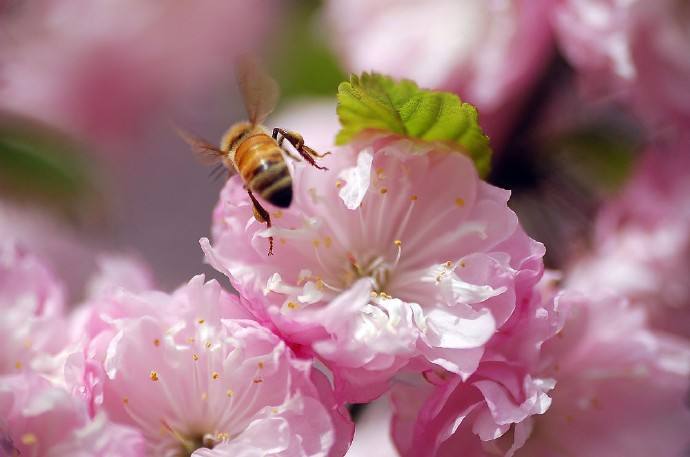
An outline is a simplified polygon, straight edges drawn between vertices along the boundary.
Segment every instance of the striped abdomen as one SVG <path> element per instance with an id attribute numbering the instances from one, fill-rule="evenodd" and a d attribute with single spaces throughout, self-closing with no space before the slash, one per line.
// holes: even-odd
<path id="1" fill-rule="evenodd" d="M 265 200 L 276 206 L 284 208 L 289 207 L 292 199 L 292 180 L 281 150 L 276 141 L 267 134 L 261 133 L 249 137 L 243 140 L 236 150 L 234 158 L 235 164 L 243 180 L 252 192 L 258 194 Z"/>

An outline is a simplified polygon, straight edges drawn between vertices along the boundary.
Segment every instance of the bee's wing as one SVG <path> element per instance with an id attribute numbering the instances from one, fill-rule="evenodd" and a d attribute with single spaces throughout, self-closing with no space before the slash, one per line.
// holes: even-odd
<path id="1" fill-rule="evenodd" d="M 192 133 L 178 127 L 174 126 L 176 132 L 186 143 L 190 145 L 196 156 L 203 162 L 207 164 L 212 164 L 220 162 L 225 157 L 227 153 L 214 145 L 199 137 Z"/>
<path id="2" fill-rule="evenodd" d="M 239 87 L 242 94 L 245 105 L 250 122 L 254 125 L 262 123 L 266 118 L 274 109 L 278 101 L 280 91 L 277 82 L 268 75 L 261 67 L 257 60 L 250 56 L 243 56 L 237 61 L 236 74 Z"/>

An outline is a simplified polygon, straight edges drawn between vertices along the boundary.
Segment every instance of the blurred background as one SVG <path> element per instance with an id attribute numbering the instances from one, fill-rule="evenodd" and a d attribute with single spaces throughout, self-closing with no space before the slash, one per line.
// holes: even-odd
<path id="1" fill-rule="evenodd" d="M 595 228 L 594 217 L 603 200 L 620 192 L 646 149 L 675 143 L 690 117 L 690 47 L 690 5 L 679 1 L 432 0 L 422 3 L 411 0 L 250 1 L 172 2 L 121 0 L 0 0 L 0 236 L 18 239 L 48 259 L 69 284 L 72 298 L 79 299 L 100 255 L 122 251 L 148 262 L 160 286 L 168 290 L 200 272 L 219 277 L 204 264 L 198 238 L 209 235 L 210 217 L 223 181 L 209 178 L 210 169 L 200 164 L 170 126 L 175 123 L 216 142 L 230 124 L 246 117 L 233 80 L 233 57 L 248 50 L 261 56 L 281 86 L 280 107 L 267 124 L 300 130 L 314 144 L 328 146 L 335 134 L 335 93 L 349 73 L 372 70 L 415 80 L 420 86 L 451 91 L 477 106 L 494 151 L 490 182 L 513 191 L 511 203 L 531 236 L 547 244 L 547 264 L 559 268 L 588 250 Z"/>

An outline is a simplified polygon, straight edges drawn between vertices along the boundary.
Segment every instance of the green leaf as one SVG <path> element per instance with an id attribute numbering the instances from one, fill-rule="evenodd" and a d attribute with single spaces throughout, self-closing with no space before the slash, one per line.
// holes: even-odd
<path id="1" fill-rule="evenodd" d="M 341 125 L 341 129 L 336 136 L 336 144 L 345 144 L 360 132 L 369 129 L 383 130 L 427 141 L 440 141 L 454 146 L 472 158 L 481 176 L 486 176 L 490 168 L 491 152 L 488 138 L 479 125 L 477 110 L 471 104 L 463 103 L 457 95 L 451 93 L 421 89 L 413 81 L 407 80 L 396 81 L 389 77 L 374 73 L 364 73 L 360 76 L 352 75 L 349 82 L 342 82 L 338 88 L 338 104 L 337 111 Z"/>
<path id="2" fill-rule="evenodd" d="M 41 124 L 2 113 L 0 117 L 0 191 L 3 195 L 23 200 L 27 199 L 43 203 L 72 213 L 95 195 L 95 186 L 91 176 L 91 170 L 80 151 L 78 146 L 66 137 Z"/>

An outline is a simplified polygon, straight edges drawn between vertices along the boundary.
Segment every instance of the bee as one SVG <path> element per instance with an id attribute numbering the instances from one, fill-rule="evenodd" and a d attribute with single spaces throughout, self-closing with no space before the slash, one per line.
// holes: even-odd
<path id="1" fill-rule="evenodd" d="M 254 217 L 259 223 L 265 223 L 269 229 L 272 225 L 269 212 L 263 207 L 255 195 L 279 208 L 288 208 L 292 202 L 293 194 L 292 177 L 288 168 L 285 157 L 298 161 L 303 160 L 320 170 L 328 169 L 317 164 L 315 159 L 323 157 L 331 153 L 320 154 L 306 145 L 300 133 L 280 128 L 273 128 L 271 132 L 262 123 L 274 109 L 279 97 L 279 85 L 259 65 L 254 59 L 246 57 L 238 61 L 236 76 L 249 120 L 235 123 L 224 134 L 219 147 L 189 133 L 178 129 L 178 133 L 192 148 L 199 155 L 220 163 L 217 169 L 226 169 L 229 177 L 236 173 L 240 175 L 252 204 Z M 283 146 L 286 140 L 301 157 L 296 156 Z M 273 254 L 273 237 L 269 236 L 268 256 Z"/>

